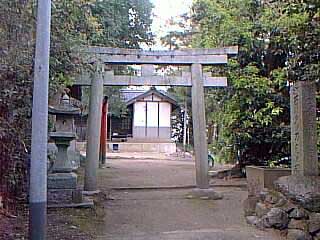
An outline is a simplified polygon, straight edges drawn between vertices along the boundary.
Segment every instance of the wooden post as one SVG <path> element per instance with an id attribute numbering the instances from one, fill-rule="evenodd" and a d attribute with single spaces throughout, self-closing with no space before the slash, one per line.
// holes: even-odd
<path id="1" fill-rule="evenodd" d="M 109 142 L 112 142 L 112 115 L 110 112 L 109 123 L 110 127 L 109 134 Z"/>
<path id="2" fill-rule="evenodd" d="M 186 151 L 187 135 L 187 102 L 186 97 L 185 95 L 184 108 L 184 113 L 183 128 L 183 140 L 184 154 Z"/>
<path id="3" fill-rule="evenodd" d="M 101 126 L 101 122 L 103 95 L 103 81 L 102 74 L 104 71 L 104 64 L 98 63 L 96 67 L 96 71 L 92 80 L 90 99 L 89 115 L 88 122 L 87 145 L 86 158 L 85 173 L 84 190 L 89 192 L 93 192 L 97 191 L 97 172 L 99 165 L 99 154 L 100 140 Z"/>
<path id="4" fill-rule="evenodd" d="M 100 146 L 100 166 L 103 167 L 106 163 L 106 158 L 107 140 L 107 122 L 108 104 L 108 97 L 105 97 L 103 103 L 102 110 L 101 127 Z"/>
<path id="5" fill-rule="evenodd" d="M 205 189 L 209 188 L 208 171 L 208 154 L 206 134 L 205 106 L 204 99 L 204 91 L 202 71 L 202 64 L 191 64 L 192 84 L 192 108 L 193 128 L 194 146 L 196 166 L 196 183 L 197 187 L 201 189 Z"/>

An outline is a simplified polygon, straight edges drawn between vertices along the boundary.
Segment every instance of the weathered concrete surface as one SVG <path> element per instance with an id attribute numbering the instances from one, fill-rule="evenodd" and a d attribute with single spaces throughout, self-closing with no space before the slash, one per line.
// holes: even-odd
<path id="1" fill-rule="evenodd" d="M 172 160 L 172 158 L 173 158 L 171 154 L 162 153 L 148 152 L 130 152 L 132 153 L 124 152 L 107 152 L 107 159 L 127 159 L 146 160 L 150 160 L 154 159 L 161 160 Z M 192 162 L 192 156 L 188 155 L 186 155 L 185 160 L 191 160 Z"/>
<path id="2" fill-rule="evenodd" d="M 188 55 L 192 56 L 207 55 L 219 55 L 226 54 L 232 56 L 238 54 L 238 46 L 232 46 L 219 48 L 201 49 L 190 49 L 176 50 L 154 51 L 135 49 L 113 48 L 108 47 L 92 46 L 88 46 L 77 50 L 81 53 L 94 54 L 121 55 L 122 57 L 126 57 L 126 55 L 152 56 L 156 57 L 165 56 L 183 56 Z"/>
<path id="3" fill-rule="evenodd" d="M 291 169 L 287 168 L 272 168 L 256 166 L 246 166 L 246 171 L 248 186 L 248 191 L 250 196 L 258 196 L 261 191 L 266 188 L 271 189 L 275 188 L 274 187 L 274 181 L 276 181 L 279 177 L 291 175 Z"/>
<path id="4" fill-rule="evenodd" d="M 113 48 L 99 47 L 89 47 L 77 50 L 82 56 L 83 60 L 89 63 L 96 62 L 94 61 L 97 57 L 97 52 L 99 56 L 99 59 L 105 63 L 114 64 L 162 64 L 173 65 L 177 64 L 180 65 L 196 63 L 205 64 L 222 64 L 227 63 L 227 59 L 228 55 L 234 55 L 238 54 L 238 49 L 237 45 L 232 47 L 228 47 L 212 49 L 192 49 L 184 50 L 162 51 L 145 51 L 130 49 Z"/>
<path id="5" fill-rule="evenodd" d="M 119 152 L 123 152 L 127 153 L 129 152 L 133 153 L 137 152 L 150 153 L 165 153 L 169 154 L 174 153 L 177 151 L 176 143 L 167 142 L 163 142 L 159 143 L 160 142 L 153 143 L 133 142 L 110 142 L 112 143 L 108 143 L 108 152 L 112 152 L 113 148 L 113 144 L 117 144 Z"/>
<path id="6" fill-rule="evenodd" d="M 191 87 L 192 85 L 191 80 L 191 76 L 189 72 L 183 74 L 183 76 L 160 76 L 156 75 L 150 76 L 142 76 L 120 75 L 114 75 L 113 71 L 108 71 L 103 74 L 104 78 L 104 86 L 129 86 L 127 85 L 135 86 L 144 86 L 148 85 L 165 86 L 186 86 Z M 227 77 L 218 77 L 204 76 L 204 87 L 227 87 Z M 83 73 L 75 79 L 74 85 L 88 86 L 92 85 L 88 78 L 89 73 Z"/>
<path id="7" fill-rule="evenodd" d="M 202 64 L 192 64 L 191 68 L 192 80 L 192 100 L 193 132 L 194 152 L 196 164 L 196 183 L 198 188 L 205 189 L 209 187 L 208 166 L 208 150 L 206 132 L 205 104 L 204 99 L 204 93 L 202 73 Z"/>
<path id="8" fill-rule="evenodd" d="M 193 240 L 219 239 L 234 240 L 246 240 L 261 239 L 270 240 L 281 239 L 276 232 L 267 232 L 261 231 L 247 225 L 243 215 L 242 202 L 248 196 L 245 189 L 230 187 L 214 189 L 225 196 L 223 200 L 210 200 L 188 199 L 190 189 L 142 190 L 112 190 L 110 196 L 110 200 L 105 201 L 105 232 L 97 237 L 98 240 Z M 110 168 L 99 170 L 99 189 L 118 188 L 151 186 L 155 187 L 165 185 L 171 186 L 176 185 L 184 186 L 195 183 L 194 168 L 194 162 L 181 161 L 149 160 L 107 160 Z"/>
<path id="9" fill-rule="evenodd" d="M 53 173 L 48 175 L 47 184 L 48 189 L 76 189 L 77 185 L 77 174 L 73 173 Z"/>
<path id="10" fill-rule="evenodd" d="M 80 157 L 81 159 L 80 153 L 75 147 L 75 141 L 72 141 L 68 149 L 67 150 L 67 155 L 70 162 L 73 170 L 75 170 L 79 168 L 80 166 Z M 52 171 L 53 163 L 55 160 L 57 156 L 58 149 L 54 143 L 48 143 L 48 158 L 49 160 L 48 165 L 48 171 L 50 172 Z"/>
<path id="11" fill-rule="evenodd" d="M 290 114 L 291 122 L 291 142 L 292 174 L 300 176 L 319 176 L 317 148 L 317 123 L 316 114 L 317 110 L 316 103 L 316 85 L 314 82 L 304 81 L 296 81 L 290 90 L 290 106 L 291 110 Z"/>
<path id="12" fill-rule="evenodd" d="M 91 89 L 89 113 L 88 122 L 87 147 L 86 151 L 87 155 L 86 154 L 87 159 L 85 163 L 85 179 L 84 190 L 89 191 L 97 191 L 97 170 L 99 166 L 99 155 L 100 143 L 101 123 L 103 96 L 103 80 L 101 75 L 104 71 L 104 65 L 99 62 L 96 66 L 96 71 L 92 80 L 92 84 Z"/>

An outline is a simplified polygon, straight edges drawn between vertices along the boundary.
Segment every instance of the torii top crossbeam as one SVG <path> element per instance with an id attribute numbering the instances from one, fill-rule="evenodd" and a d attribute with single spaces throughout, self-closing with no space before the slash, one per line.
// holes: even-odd
<path id="1" fill-rule="evenodd" d="M 233 47 L 228 47 L 209 49 L 187 49 L 183 50 L 161 51 L 149 51 L 133 49 L 110 48 L 106 47 L 89 47 L 81 48 L 79 52 L 84 54 L 85 62 L 90 63 L 96 62 L 98 60 L 105 63 L 110 64 L 156 64 L 179 65 L 188 65 L 192 64 L 197 63 L 204 65 L 208 65 L 225 64 L 227 63 L 228 56 L 235 56 L 238 52 L 238 46 L 231 46 Z"/>
<path id="2" fill-rule="evenodd" d="M 182 76 L 160 76 L 154 74 L 154 65 L 190 65 L 194 64 L 209 65 L 216 65 L 227 64 L 228 57 L 236 55 L 238 52 L 238 47 L 236 46 L 211 49 L 189 49 L 169 51 L 149 51 L 133 49 L 127 49 L 103 47 L 90 47 L 82 47 L 79 51 L 81 58 L 87 63 L 101 63 L 109 65 L 119 64 L 126 65 L 134 64 L 142 66 L 142 76 L 121 75 L 117 75 L 111 70 L 107 70 L 102 74 L 104 85 L 109 86 L 129 86 L 127 85 L 138 86 L 150 85 L 159 86 L 191 86 L 191 72 L 182 72 Z M 227 86 L 227 81 L 226 77 L 212 77 L 210 73 L 204 73 L 203 75 L 204 87 L 220 87 Z M 91 85 L 90 74 L 89 72 L 84 72 L 76 78 L 74 85 Z"/>

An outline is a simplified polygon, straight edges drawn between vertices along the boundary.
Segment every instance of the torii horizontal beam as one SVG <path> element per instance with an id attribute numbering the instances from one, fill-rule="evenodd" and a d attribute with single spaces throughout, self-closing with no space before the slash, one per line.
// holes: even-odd
<path id="1" fill-rule="evenodd" d="M 104 86 L 180 86 L 191 87 L 192 85 L 191 73 L 183 73 L 182 76 L 160 76 L 156 75 L 150 76 L 140 76 L 118 75 L 114 75 L 112 71 L 107 71 L 102 74 Z M 207 75 L 209 74 L 204 74 L 203 78 L 204 82 L 204 87 L 227 87 L 227 77 L 212 77 Z M 91 75 L 88 73 L 79 75 L 73 85 L 86 86 L 91 86 Z"/>
<path id="2" fill-rule="evenodd" d="M 89 46 L 87 47 L 82 47 L 79 51 L 83 53 L 96 54 L 121 55 L 126 55 L 161 56 L 182 56 L 189 55 L 187 56 L 198 55 L 228 55 L 233 56 L 238 54 L 238 46 L 234 46 L 218 48 L 202 49 L 204 48 L 196 49 L 171 50 L 159 50 L 161 51 L 149 50 L 132 49 L 116 48 L 105 47 L 93 46 Z"/>
<path id="3" fill-rule="evenodd" d="M 212 49 L 188 49 L 184 50 L 162 51 L 150 51 L 131 49 L 112 48 L 102 47 L 91 47 L 81 48 L 78 52 L 85 55 L 81 57 L 88 63 L 99 61 L 109 64 L 155 64 L 178 65 L 188 65 L 196 63 L 204 65 L 208 65 L 227 64 L 228 56 L 233 56 L 238 53 L 238 49 L 237 45 L 232 47 L 228 47 Z"/>
<path id="4" fill-rule="evenodd" d="M 194 63 L 198 63 L 204 65 L 218 65 L 227 64 L 228 59 L 227 55 L 190 55 L 192 56 L 187 55 L 167 56 L 168 55 L 162 56 L 138 55 L 110 55 L 105 54 L 101 55 L 90 56 L 86 58 L 86 63 L 93 63 L 99 61 L 103 62 L 107 64 L 153 64 L 176 65 L 190 65 Z"/>

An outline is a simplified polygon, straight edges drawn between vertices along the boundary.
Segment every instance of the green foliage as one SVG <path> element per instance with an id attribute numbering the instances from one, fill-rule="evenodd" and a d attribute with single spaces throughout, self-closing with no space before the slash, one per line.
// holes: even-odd
<path id="1" fill-rule="evenodd" d="M 109 46 L 113 47 L 134 48 L 140 48 L 141 43 L 149 44 L 152 42 L 153 36 L 150 31 L 150 27 L 152 23 L 151 12 L 153 6 L 149 0 L 105 0 L 101 1 L 96 1 L 94 5 L 91 8 L 93 16 L 98 20 L 99 24 L 98 30 L 99 34 L 90 38 L 92 43 L 92 44 Z"/>
<path id="2" fill-rule="evenodd" d="M 28 153 L 30 149 L 31 107 L 32 97 L 31 99 L 32 85 L 31 76 L 33 61 L 32 55 L 34 50 L 32 40 L 32 34 L 34 29 L 33 10 L 32 6 L 26 1 L 4 0 L 0 2 L 0 80 L 1 84 L 0 91 L 0 174 L 0 195 L 4 203 L 4 207 L 14 211 L 17 197 L 22 198 L 26 198 L 28 159 Z"/>
<path id="3" fill-rule="evenodd" d="M 191 101 L 191 90 L 190 88 L 182 87 L 172 87 L 168 89 L 169 94 L 174 97 L 178 103 L 179 107 L 174 111 L 172 115 L 173 115 L 172 128 L 174 133 L 172 137 L 178 141 L 179 142 L 183 142 L 184 132 L 184 114 L 186 114 L 187 121 L 187 126 L 190 130 L 188 131 L 192 132 L 192 127 L 191 120 L 192 122 Z"/>
<path id="4" fill-rule="evenodd" d="M 189 27 L 184 32 L 174 32 L 162 39 L 168 46 L 170 42 L 180 43 L 180 46 L 173 45 L 176 48 L 190 46 L 200 48 L 210 48 L 233 45 L 238 45 L 240 49 L 237 59 L 231 60 L 226 68 L 206 68 L 206 71 L 210 71 L 215 75 L 227 75 L 229 87 L 225 89 L 206 89 L 206 112 L 208 132 L 208 144 L 219 160 L 230 162 L 240 160 L 244 163 L 264 164 L 290 154 L 289 144 L 290 134 L 289 121 L 289 82 L 298 80 L 319 81 L 319 42 L 320 32 L 319 21 L 320 2 L 315 0 L 266 1 L 246 0 L 197 0 L 193 3 L 191 15 L 183 15 L 182 21 L 172 23 Z M 218 137 L 212 139 L 212 128 L 218 124 Z"/>
<path id="5" fill-rule="evenodd" d="M 111 47 L 139 48 L 141 44 L 148 44 L 152 42 L 152 34 L 150 33 L 152 5 L 149 0 L 80 0 L 74 1 L 62 0 L 53 0 L 52 11 L 52 19 L 50 75 L 50 90 L 51 95 L 55 94 L 61 86 L 71 86 L 74 74 L 79 72 L 83 67 L 88 68 L 73 54 L 73 49 L 81 45 L 101 45 Z M 124 104 L 116 93 L 120 88 L 114 88 L 114 90 L 105 90 L 111 101 L 117 103 L 110 105 L 116 115 L 125 109 Z"/>
<path id="6" fill-rule="evenodd" d="M 140 48 L 141 44 L 152 44 L 153 36 L 150 30 L 152 22 L 151 15 L 153 6 L 149 0 L 105 0 L 99 1 L 95 0 L 88 6 L 91 13 L 90 19 L 95 27 L 95 32 L 90 32 L 90 35 L 86 35 L 88 43 L 92 45 L 100 45 L 108 47 L 135 48 Z M 122 114 L 126 114 L 126 105 L 122 99 L 119 91 L 122 87 L 108 87 L 104 89 L 104 94 L 109 97 L 109 110 L 113 115 L 118 117 Z M 118 66 L 118 71 L 123 73 L 131 70 L 122 66 Z"/>
<path id="7" fill-rule="evenodd" d="M 79 72 L 83 65 L 81 63 L 78 59 L 77 60 L 71 50 L 76 46 L 89 44 L 88 36 L 95 35 L 96 33 L 98 22 L 92 15 L 89 3 L 93 4 L 95 2 L 91 0 L 78 0 L 74 1 L 60 0 L 52 0 L 52 7 L 51 30 L 50 62 L 50 91 L 51 97 L 62 86 L 66 86 L 71 85 L 73 73 Z"/>
<path id="8" fill-rule="evenodd" d="M 226 90 L 209 90 L 209 96 L 207 96 L 207 111 L 212 114 L 207 114 L 207 121 L 218 123 L 220 128 L 219 139 L 211 146 L 216 152 L 226 158 L 230 155 L 230 151 L 237 153 L 242 161 L 259 164 L 269 162 L 289 154 L 289 104 L 288 81 L 299 80 L 306 80 L 317 81 L 319 77 L 319 55 L 314 52 L 319 52 L 319 20 L 319 1 L 266 1 L 262 4 L 257 1 L 247 0 L 213 1 L 199 0 L 194 3 L 191 19 L 196 27 L 197 33 L 192 41 L 194 46 L 208 48 L 229 45 L 239 45 L 240 49 L 238 60 L 231 61 L 226 71 L 230 87 Z M 226 161 L 235 159 L 225 159 Z"/>
<path id="9" fill-rule="evenodd" d="M 28 160 L 30 154 L 32 87 L 34 56 L 37 1 L 31 0 L 0 0 L 0 79 L 1 83 L 0 94 L 0 149 L 1 153 L 0 160 L 0 195 L 6 199 L 13 197 L 20 196 L 26 197 Z M 86 66 L 73 54 L 73 49 L 81 45 L 95 44 L 120 47 L 137 48 L 142 44 L 150 43 L 152 39 L 150 32 L 152 3 L 148 0 L 60 0 L 52 0 L 51 38 L 50 55 L 50 96 L 53 97 L 59 89 L 72 84 L 74 75 Z M 122 106 L 118 102 L 115 106 Z"/>
<path id="10" fill-rule="evenodd" d="M 108 96 L 108 101 L 109 109 L 110 113 L 114 116 L 119 117 L 122 115 L 128 114 L 127 113 L 127 106 L 125 102 L 123 100 L 121 95 L 120 90 L 122 87 L 105 87 L 104 90 L 104 95 L 107 96 Z"/>

